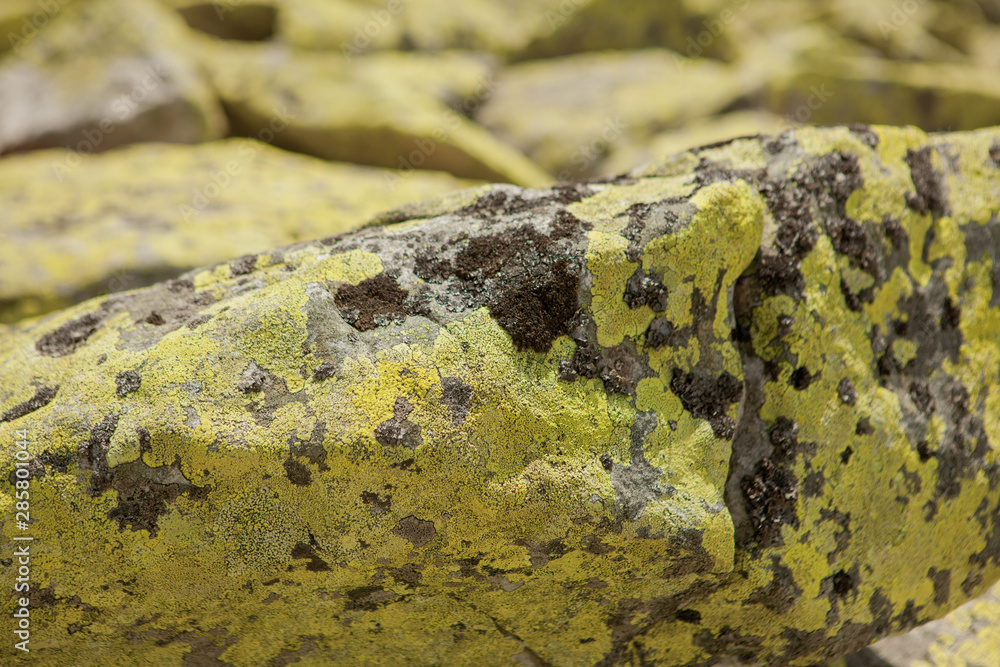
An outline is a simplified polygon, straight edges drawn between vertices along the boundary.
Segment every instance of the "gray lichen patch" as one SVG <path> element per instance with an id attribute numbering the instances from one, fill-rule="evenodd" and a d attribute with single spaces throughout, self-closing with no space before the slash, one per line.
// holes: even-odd
<path id="1" fill-rule="evenodd" d="M 379 443 L 386 447 L 397 447 L 402 446 L 414 450 L 424 442 L 419 425 L 412 422 L 407 418 L 415 407 L 403 397 L 398 397 L 395 401 L 393 410 L 394 414 L 392 418 L 381 423 L 375 428 L 374 437 Z"/>

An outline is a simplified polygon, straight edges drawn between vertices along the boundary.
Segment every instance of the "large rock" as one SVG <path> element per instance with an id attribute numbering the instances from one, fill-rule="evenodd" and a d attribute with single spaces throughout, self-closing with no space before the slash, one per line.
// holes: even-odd
<path id="1" fill-rule="evenodd" d="M 801 122 L 824 124 L 848 122 L 863 118 L 876 122 L 916 125 L 926 130 L 967 130 L 1000 124 L 1000 74 L 993 70 L 966 64 L 897 62 L 861 57 L 842 57 L 828 55 L 809 58 L 786 76 L 775 77 L 768 83 L 767 99 L 771 109 Z"/>
<path id="2" fill-rule="evenodd" d="M 562 181 L 579 180 L 601 173 L 600 162 L 615 144 L 641 143 L 663 130 L 693 119 L 719 112 L 746 92 L 743 83 L 726 65 L 710 60 L 690 60 L 677 53 L 663 49 L 647 49 L 642 51 L 593 53 L 522 63 L 505 68 L 497 79 L 496 92 L 477 111 L 475 118 L 505 141 L 515 146 Z"/>
<path id="3" fill-rule="evenodd" d="M 257 0 L 253 3 L 216 0 L 160 0 L 179 9 L 194 28 L 219 36 L 244 39 L 272 39 L 300 48 L 331 51 L 348 58 L 378 50 L 435 50 L 455 48 L 505 53 L 522 48 L 548 25 L 547 10 L 558 11 L 558 5 L 568 0 L 468 0 L 459 4 L 449 0 Z"/>
<path id="4" fill-rule="evenodd" d="M 277 115 L 288 123 L 273 139 L 276 145 L 325 158 L 399 169 L 436 169 L 462 177 L 507 182 L 525 186 L 541 186 L 552 180 L 542 168 L 465 117 L 491 97 L 497 85 L 491 66 L 478 54 L 451 52 L 438 54 L 382 52 L 346 61 L 340 54 L 301 52 L 277 45 L 227 43 L 202 41 L 202 62 L 210 73 L 237 131 L 254 137 L 267 129 Z"/>
<path id="5" fill-rule="evenodd" d="M 0 342 L 0 460 L 11 473 L 0 498 L 4 540 L 30 536 L 30 591 L 0 600 L 3 615 L 29 614 L 31 658 L 39 665 L 230 663 L 400 664 L 705 665 L 726 659 L 806 666 L 946 614 L 1000 577 L 1000 386 L 1000 130 L 929 136 L 917 130 L 855 126 L 738 140 L 659 160 L 623 179 L 537 191 L 497 185 L 453 206 L 437 202 L 386 215 L 362 230 L 211 266 L 145 289 L 96 299 L 4 330 Z M 7 559 L 0 574 L 14 582 L 19 564 Z"/>
<path id="6" fill-rule="evenodd" d="M 136 288 L 176 276 L 195 267 L 301 240 L 347 231 L 382 210 L 467 187 L 472 183 L 430 171 L 402 172 L 328 162 L 288 153 L 251 139 L 229 139 L 191 147 L 149 143 L 90 157 L 63 149 L 0 158 L 0 322 L 8 322 L 54 310 L 100 294 Z"/>
<path id="7" fill-rule="evenodd" d="M 25 27 L 14 42 L 13 49 L 0 58 L 0 153 L 50 147 L 69 147 L 84 155 L 139 141 L 190 143 L 221 137 L 226 129 L 225 116 L 195 61 L 189 55 L 188 31 L 179 17 L 152 0 L 98 0 L 73 2 L 60 12 L 44 13 L 46 7 L 60 8 L 60 0 L 39 4 L 39 12 L 27 16 L 32 26 L 41 25 L 34 35 Z"/>

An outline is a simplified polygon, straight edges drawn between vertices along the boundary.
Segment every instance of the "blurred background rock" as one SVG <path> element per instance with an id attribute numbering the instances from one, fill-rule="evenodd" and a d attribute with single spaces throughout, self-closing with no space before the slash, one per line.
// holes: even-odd
<path id="1" fill-rule="evenodd" d="M 1000 124 L 1000 0 L 464 0 L 1 0 L 0 22 L 0 323 L 36 316 L 98 294 L 140 287 L 195 267 L 357 227 L 382 210 L 493 180 L 531 187 L 605 177 L 690 147 L 742 135 L 778 132 L 804 124 L 912 124 L 927 130 L 966 130 Z M 847 658 L 841 665 L 1000 665 L 1000 605 L 991 593 L 942 621 Z"/>

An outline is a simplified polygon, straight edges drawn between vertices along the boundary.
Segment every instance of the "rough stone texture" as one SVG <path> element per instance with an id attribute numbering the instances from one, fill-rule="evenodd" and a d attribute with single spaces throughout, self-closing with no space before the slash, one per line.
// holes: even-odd
<path id="1" fill-rule="evenodd" d="M 399 664 L 702 665 L 725 662 L 806 665 L 849 652 L 939 616 L 986 590 L 1000 575 L 1000 498 L 996 446 L 1000 425 L 1000 234 L 1000 166 L 991 154 L 1000 130 L 928 136 L 915 129 L 854 126 L 737 140 L 661 160 L 620 179 L 541 191 L 494 185 L 458 207 L 427 203 L 428 217 L 381 216 L 387 224 L 197 270 L 176 281 L 97 299 L 1 331 L 0 442 L 29 435 L 34 582 L 32 660 L 43 665 L 172 664 Z M 5 541 L 16 534 L 12 478 L 1 485 L 0 518 Z M 0 466 L 14 469 L 14 447 L 2 448 Z M 0 576 L 11 581 L 17 565 L 0 560 Z M 14 598 L 3 596 L 0 611 L 10 617 Z"/>
<path id="2" fill-rule="evenodd" d="M 329 163 L 281 151 L 256 140 L 235 138 L 188 147 L 151 144 L 124 148 L 110 153 L 84 157 L 67 150 L 50 150 L 0 158 L 0 323 L 37 315 L 101 294 L 132 289 L 177 276 L 195 267 L 305 239 L 341 232 L 356 227 L 380 210 L 415 199 L 438 196 L 474 183 L 431 171 L 404 173 L 355 165 Z"/>
<path id="3" fill-rule="evenodd" d="M 191 143 L 218 138 L 227 130 L 223 112 L 196 62 L 189 55 L 188 31 L 179 17 L 152 0 L 90 0 L 74 3 L 60 12 L 59 0 L 37 4 L 26 27 L 3 34 L 11 49 L 0 60 L 0 97 L 3 101 L 3 112 L 0 116 L 0 153 L 64 146 L 86 153 L 105 151 L 124 144 L 140 141 Z"/>

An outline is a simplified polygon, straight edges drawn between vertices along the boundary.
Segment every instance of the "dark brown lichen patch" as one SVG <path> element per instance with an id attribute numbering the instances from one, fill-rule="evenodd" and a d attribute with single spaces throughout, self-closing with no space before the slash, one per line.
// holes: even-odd
<path id="1" fill-rule="evenodd" d="M 99 327 L 101 319 L 98 315 L 92 313 L 62 325 L 54 331 L 44 335 L 36 342 L 35 347 L 40 354 L 53 357 L 65 356 L 71 354 L 79 347 L 84 344 L 87 340 Z"/>
<path id="2" fill-rule="evenodd" d="M 830 576 L 830 595 L 841 598 L 845 598 L 854 591 L 856 590 L 858 584 L 856 575 L 842 569 Z M 821 583 L 821 591 L 824 587 L 822 581 Z"/>
<path id="3" fill-rule="evenodd" d="M 255 255 L 245 255 L 230 263 L 230 272 L 232 277 L 234 277 L 251 273 L 255 270 L 256 266 L 257 258 Z"/>
<path id="4" fill-rule="evenodd" d="M 393 323 L 402 323 L 408 313 L 406 306 L 407 292 L 401 288 L 395 280 L 383 272 L 376 276 L 362 281 L 357 285 L 344 285 L 336 292 L 335 301 L 340 310 L 344 320 L 360 331 L 365 331 Z"/>
<path id="5" fill-rule="evenodd" d="M 538 277 L 529 277 L 501 289 L 489 305 L 491 315 L 510 336 L 519 351 L 532 350 L 539 352 L 547 352 L 557 337 L 568 333 L 568 322 L 578 308 L 577 291 L 579 287 L 579 277 L 570 271 L 566 261 L 557 261 L 546 274 Z"/>
<path id="6" fill-rule="evenodd" d="M 134 370 L 127 370 L 118 373 L 115 378 L 116 388 L 116 392 L 119 397 L 124 397 L 130 393 L 138 390 L 141 384 L 141 376 L 139 372 Z"/>
<path id="7" fill-rule="evenodd" d="M 798 391 L 802 391 L 808 388 L 814 378 L 806 366 L 801 366 L 792 373 L 789 379 L 789 384 Z"/>
<path id="8" fill-rule="evenodd" d="M 501 236 L 484 236 L 472 238 L 468 241 L 468 245 L 459 252 L 455 259 L 455 274 L 464 280 L 471 280 L 476 277 L 491 277 L 498 273 L 504 265 L 515 254 L 515 249 L 508 238 Z"/>
<path id="9" fill-rule="evenodd" d="M 943 216 L 948 215 L 949 210 L 943 177 L 932 164 L 931 153 L 934 149 L 928 146 L 917 150 L 908 149 L 904 160 L 910 169 L 912 182 L 915 188 L 915 193 L 907 193 L 906 198 L 907 206 L 921 214 L 926 214 L 930 212 L 937 216 Z"/>
<path id="10" fill-rule="evenodd" d="M 626 283 L 626 288 L 622 298 L 631 309 L 636 309 L 647 304 L 654 311 L 666 311 L 668 294 L 666 288 L 655 274 L 647 274 L 640 265 Z"/>
<path id="11" fill-rule="evenodd" d="M 763 548 L 782 545 L 781 530 L 782 525 L 798 526 L 796 503 L 798 496 L 798 481 L 791 472 L 779 467 L 769 458 L 761 460 L 752 476 L 745 477 L 741 482 L 747 512 L 752 524 L 756 541 Z"/>
<path id="12" fill-rule="evenodd" d="M 769 440 L 774 448 L 772 458 L 782 461 L 791 461 L 802 447 L 797 439 L 799 429 L 798 424 L 784 416 L 780 416 L 769 430 Z M 810 449 L 816 449 L 813 444 Z"/>
<path id="13" fill-rule="evenodd" d="M 298 542 L 293 547 L 291 553 L 291 558 L 295 560 L 308 559 L 310 562 L 306 564 L 306 570 L 312 572 L 318 572 L 329 571 L 331 568 L 319 555 L 314 545 Z"/>
<path id="14" fill-rule="evenodd" d="M 127 527 L 133 531 L 147 530 L 151 536 L 156 536 L 158 518 L 167 513 L 169 503 L 184 493 L 193 500 L 204 501 L 211 490 L 210 486 L 198 487 L 187 481 L 180 468 L 180 459 L 176 458 L 173 464 L 167 466 L 149 467 L 141 459 L 114 467 L 111 471 L 112 479 L 111 485 L 117 493 L 118 505 L 109 511 L 108 518 L 118 522 L 120 532 Z"/>
<path id="15" fill-rule="evenodd" d="M 547 205 L 550 201 L 543 198 L 529 200 L 516 194 L 509 193 L 497 188 L 483 195 L 472 204 L 455 212 L 459 215 L 473 217 L 485 217 L 489 218 L 504 215 L 512 215 Z"/>
<path id="16" fill-rule="evenodd" d="M 308 467 L 299 462 L 293 458 L 289 458 L 283 464 L 287 477 L 291 483 L 297 486 L 308 486 L 311 482 L 311 472 Z"/>
<path id="17" fill-rule="evenodd" d="M 366 491 L 361 492 L 361 502 L 369 506 L 370 511 L 374 514 L 382 514 L 391 510 L 392 503 L 392 498 L 391 494 L 380 495 L 376 492 Z"/>
<path id="18" fill-rule="evenodd" d="M 851 264 L 878 279 L 881 274 L 879 260 L 882 255 L 881 249 L 860 224 L 849 218 L 829 217 L 827 221 L 827 232 L 836 251 L 849 257 Z"/>
<path id="19" fill-rule="evenodd" d="M 927 576 L 932 582 L 934 587 L 934 603 L 941 606 L 945 606 L 950 598 L 951 570 L 939 570 L 931 566 L 928 571 Z"/>
<path id="20" fill-rule="evenodd" d="M 442 378 L 442 401 L 450 410 L 452 423 L 459 424 L 464 422 L 469 410 L 471 398 L 473 393 L 472 387 L 463 383 L 460 378 L 453 376 L 447 376 Z"/>
<path id="21" fill-rule="evenodd" d="M 391 602 L 398 600 L 399 596 L 393 591 L 384 589 L 380 586 L 366 586 L 348 590 L 346 592 L 348 599 L 345 605 L 345 611 L 373 611 Z"/>
<path id="22" fill-rule="evenodd" d="M 415 449 L 423 443 L 419 425 L 408 420 L 408 416 L 414 409 L 413 405 L 403 397 L 397 397 L 394 404 L 394 417 L 379 424 L 376 428 L 374 434 L 376 441 L 386 447 L 395 447 L 402 446 L 411 449 Z"/>
<path id="23" fill-rule="evenodd" d="M 674 368 L 670 388 L 680 399 L 683 406 L 696 418 L 708 420 L 716 438 L 731 439 L 735 430 L 735 420 L 726 413 L 730 405 L 739 401 L 742 395 L 742 384 L 728 372 L 724 372 L 717 378 L 706 377 L 692 372 L 684 373 Z"/>
<path id="24" fill-rule="evenodd" d="M 629 395 L 634 394 L 635 388 L 643 373 L 642 368 L 638 360 L 625 344 L 606 349 L 597 365 L 598 375 L 603 381 L 605 390 L 608 394 L 615 393 Z"/>
<path id="25" fill-rule="evenodd" d="M 60 386 L 41 386 L 36 389 L 34 395 L 28 400 L 16 405 L 4 412 L 0 419 L 0 423 L 5 422 L 13 421 L 44 407 L 50 403 L 55 397 Z"/>
<path id="26" fill-rule="evenodd" d="M 393 534 L 410 541 L 414 548 L 421 548 L 437 536 L 436 529 L 433 522 L 420 519 L 411 515 L 400 520 L 392 531 Z"/>
<path id="27" fill-rule="evenodd" d="M 422 572 L 414 563 L 407 563 L 400 567 L 396 568 L 388 568 L 388 572 L 395 582 L 409 588 L 415 588 L 420 585 L 422 578 Z"/>
<path id="28" fill-rule="evenodd" d="M 845 247 L 853 252 L 860 238 L 853 234 L 854 229 L 846 222 L 845 203 L 852 192 L 864 184 L 856 156 L 838 151 L 822 156 L 809 168 L 803 168 L 789 179 L 781 181 L 766 181 L 759 187 L 778 226 L 774 247 L 761 249 L 758 267 L 761 285 L 769 295 L 787 293 L 800 299 L 806 284 L 800 266 L 801 259 L 812 250 L 820 233 L 814 223 L 814 211 L 823 216 L 828 227 L 833 224 Z"/>
<path id="29" fill-rule="evenodd" d="M 783 616 L 795 604 L 796 600 L 802 596 L 803 592 L 796 582 L 792 570 L 783 564 L 779 556 L 771 556 L 772 564 L 770 568 L 773 574 L 772 580 L 768 585 L 760 587 L 751 593 L 745 604 L 760 604 L 773 613 Z"/>
<path id="30" fill-rule="evenodd" d="M 118 413 L 109 413 L 97 424 L 91 430 L 91 434 L 88 441 L 79 445 L 77 454 L 78 466 L 81 470 L 92 470 L 88 494 L 92 496 L 100 495 L 111 484 L 111 472 L 107 460 L 107 454 L 110 444 L 110 439 L 116 430 L 119 418 Z"/>
<path id="31" fill-rule="evenodd" d="M 660 348 L 670 341 L 675 330 L 675 326 L 665 317 L 658 317 L 653 320 L 649 326 L 646 336 L 646 341 L 647 345 L 654 349 Z"/>

